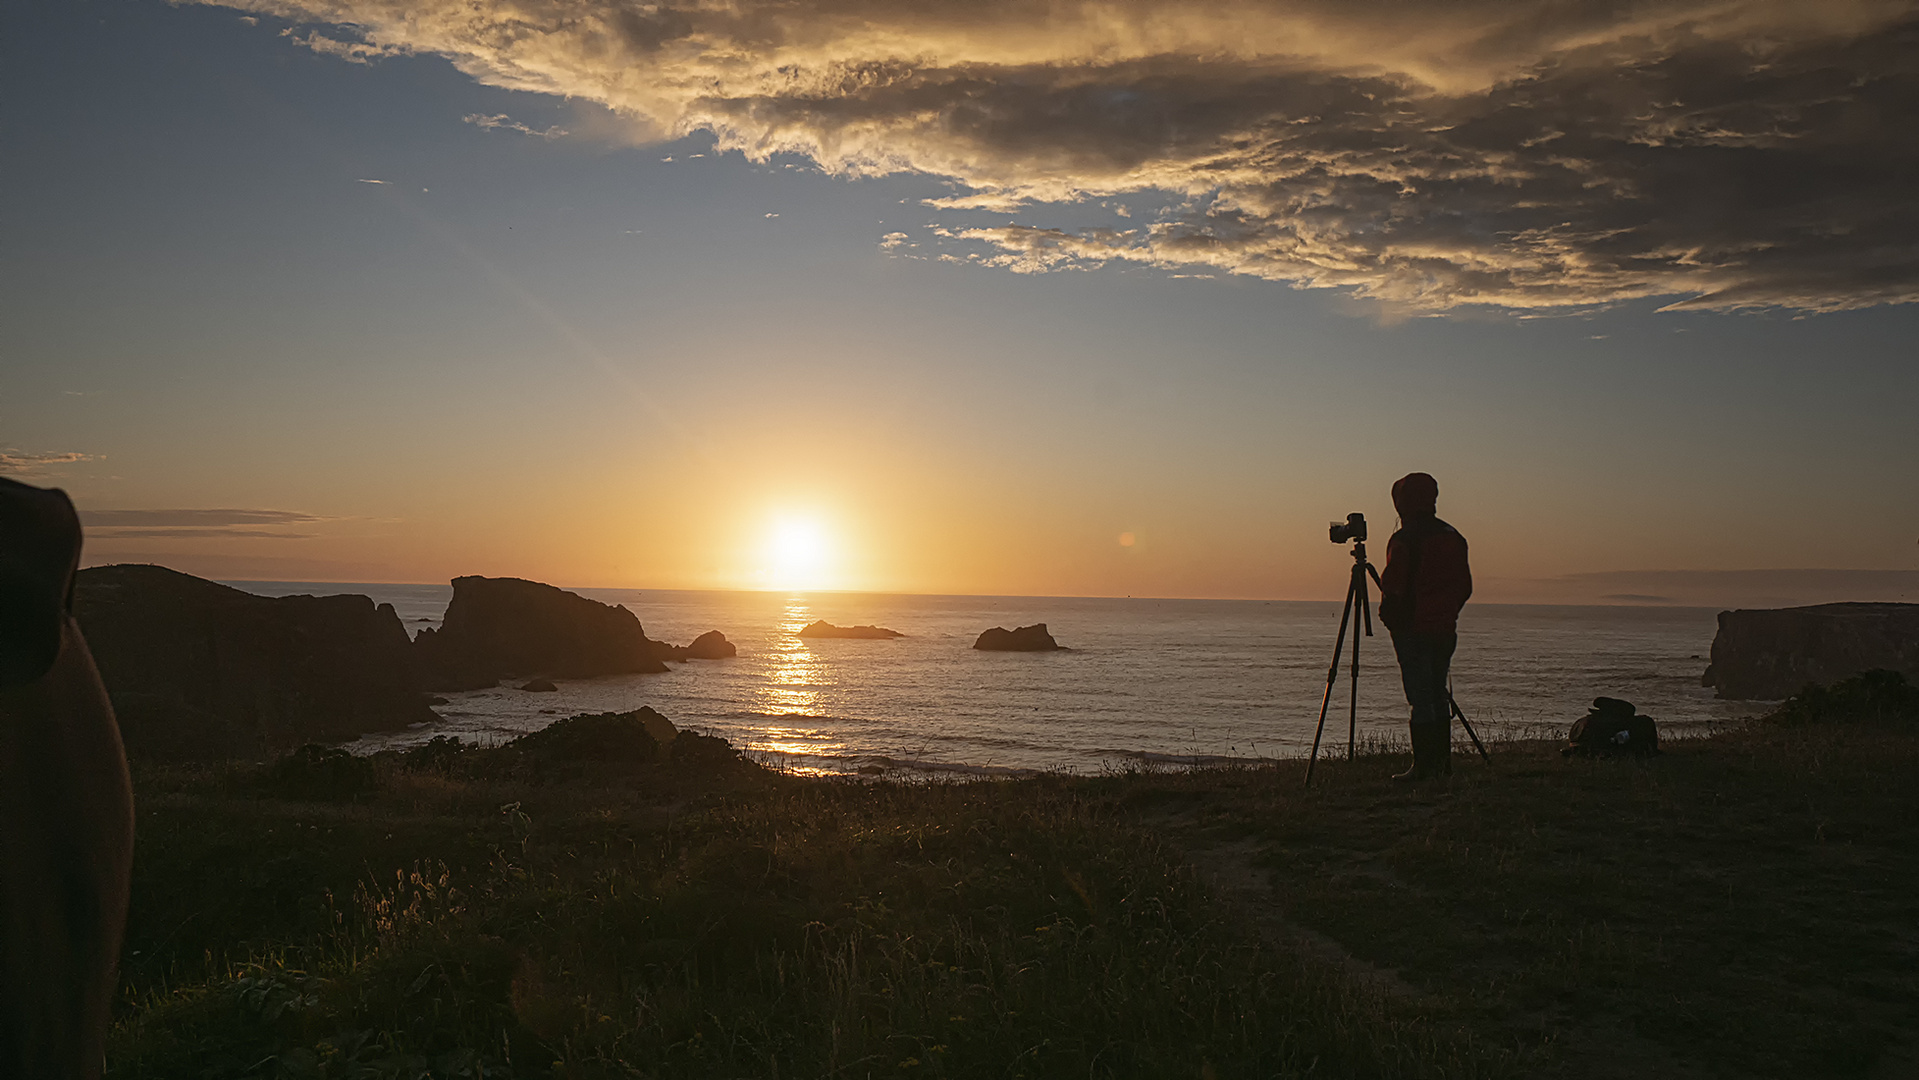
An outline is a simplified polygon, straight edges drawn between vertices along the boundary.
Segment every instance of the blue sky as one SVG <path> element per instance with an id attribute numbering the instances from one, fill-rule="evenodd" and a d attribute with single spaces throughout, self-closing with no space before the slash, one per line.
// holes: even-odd
<path id="1" fill-rule="evenodd" d="M 1651 596 L 1710 603 L 1919 597 L 1918 312 L 1908 303 L 1808 314 L 1791 306 L 1659 312 L 1675 295 L 1537 306 L 1537 282 L 1499 285 L 1510 307 L 1410 291 L 1399 268 L 1359 285 L 1305 289 L 1250 274 L 1251 262 L 1196 264 L 1104 246 L 1097 230 L 1202 220 L 1206 201 L 1085 171 L 1092 193 L 1054 199 L 1062 170 L 984 151 L 965 177 L 924 171 L 951 147 L 892 135 L 909 170 L 855 179 L 822 150 L 743 157 L 703 129 L 675 139 L 624 101 L 504 89 L 421 47 L 359 64 L 296 40 L 382 41 L 265 11 L 121 1 L 33 5 L 6 38 L 0 265 L 9 312 L 0 329 L 0 448 L 16 476 L 65 488 L 96 516 L 90 559 L 158 561 L 214 577 L 438 581 L 459 573 L 511 573 L 584 586 L 753 586 L 772 523 L 800 515 L 833 537 L 836 585 L 920 591 L 1299 597 L 1336 593 L 1344 571 L 1323 523 L 1359 509 L 1386 527 L 1390 481 L 1416 468 L 1441 478 L 1441 511 L 1470 537 L 1485 598 L 1556 600 Z M 1909 239 L 1894 250 L 1817 251 L 1745 285 L 1774 297 L 1846 295 L 1834 260 L 1873 261 L 1879 277 L 1914 278 Z M 993 210 L 925 204 L 992 188 L 1026 183 L 1027 202 Z M 1630 571 L 1873 570 L 1837 578 L 1631 575 Z M 1278 213 L 1242 197 L 1233 221 L 1268 245 Z M 1063 251 L 1046 273 L 1018 273 L 1014 255 Z M 180 516 L 206 509 L 279 512 L 278 519 Z"/>

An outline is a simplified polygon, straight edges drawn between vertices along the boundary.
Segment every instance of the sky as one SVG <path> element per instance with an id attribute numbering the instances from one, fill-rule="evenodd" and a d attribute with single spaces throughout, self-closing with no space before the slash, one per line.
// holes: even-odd
<path id="1" fill-rule="evenodd" d="M 477 573 L 600 587 L 845 589 L 994 594 L 1338 598 L 1350 562 L 1325 525 L 1354 511 L 1391 530 L 1390 482 L 1414 469 L 1439 477 L 1441 514 L 1468 537 L 1482 600 L 1760 605 L 1919 596 L 1919 3 L 1564 0 L 979 3 L 241 0 L 215 4 L 90 0 L 26 4 L 0 44 L 0 472 L 69 491 L 88 525 L 87 562 L 153 561 L 218 579 L 421 582 Z"/>

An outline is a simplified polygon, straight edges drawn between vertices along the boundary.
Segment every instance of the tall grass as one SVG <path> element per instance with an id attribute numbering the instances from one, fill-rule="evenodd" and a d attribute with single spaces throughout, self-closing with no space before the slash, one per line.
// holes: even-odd
<path id="1" fill-rule="evenodd" d="M 1180 854 L 1109 799 L 1086 798 L 1083 782 L 1063 778 L 943 785 L 849 784 L 740 773 L 703 791 L 663 785 L 645 769 L 604 772 L 554 785 L 490 776 L 485 768 L 421 774 L 386 765 L 376 793 L 336 805 L 232 797 L 235 781 L 180 784 L 157 815 L 195 819 L 194 844 L 146 843 L 139 901 L 173 910 L 221 887 L 176 876 L 170 860 L 202 861 L 211 833 L 230 833 L 221 850 L 245 859 L 269 828 L 313 844 L 315 818 L 334 830 L 293 866 L 314 899 L 299 917 L 242 904 L 199 931 L 205 942 L 175 941 L 173 976 L 134 975 L 111 1055 L 112 1076 L 649 1076 L 670 1077 L 1071 1076 L 1471 1076 L 1500 1074 L 1507 1058 L 1258 939 L 1215 904 Z M 136 918 L 143 943 L 160 928 Z"/>

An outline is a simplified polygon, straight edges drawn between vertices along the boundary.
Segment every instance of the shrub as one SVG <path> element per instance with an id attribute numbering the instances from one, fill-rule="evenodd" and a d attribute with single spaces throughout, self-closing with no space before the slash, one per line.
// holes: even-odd
<path id="1" fill-rule="evenodd" d="M 1900 672 L 1873 669 L 1829 686 L 1810 684 L 1765 718 L 1770 722 L 1790 726 L 1803 726 L 1839 723 L 1919 723 L 1919 689 L 1910 684 Z"/>
<path id="2" fill-rule="evenodd" d="M 285 798 L 330 800 L 347 799 L 376 790 L 377 784 L 372 763 L 369 759 L 353 755 L 344 750 L 308 743 L 276 762 L 268 771 L 265 780 L 268 794 Z"/>
<path id="3" fill-rule="evenodd" d="M 662 758 L 675 737 L 673 725 L 651 708 L 643 707 L 632 712 L 579 715 L 553 723 L 547 727 L 512 740 L 507 749 L 534 765 L 654 762 Z"/>

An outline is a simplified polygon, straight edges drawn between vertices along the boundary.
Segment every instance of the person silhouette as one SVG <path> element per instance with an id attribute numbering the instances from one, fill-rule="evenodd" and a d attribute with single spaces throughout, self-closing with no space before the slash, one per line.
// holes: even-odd
<path id="1" fill-rule="evenodd" d="M 1410 711 L 1409 727 L 1413 752 L 1412 766 L 1392 779 L 1407 782 L 1450 773 L 1451 713 L 1448 673 L 1457 644 L 1457 618 L 1472 591 L 1466 538 L 1435 514 L 1439 486 L 1431 475 L 1416 471 L 1393 483 L 1391 494 L 1402 525 L 1388 541 L 1386 566 L 1381 576 L 1380 620 L 1390 631 Z"/>
<path id="2" fill-rule="evenodd" d="M 128 900 L 134 824 L 131 787 L 116 718 L 70 606 L 82 535 L 77 516 L 65 493 L 0 478 L 0 1076 L 88 1080 L 99 1077 Z"/>

